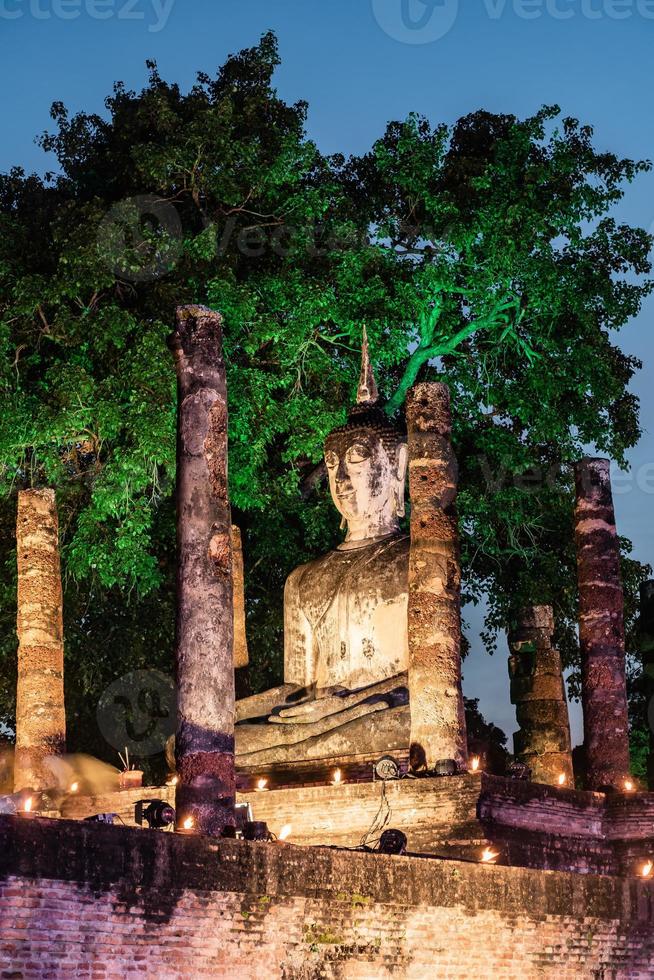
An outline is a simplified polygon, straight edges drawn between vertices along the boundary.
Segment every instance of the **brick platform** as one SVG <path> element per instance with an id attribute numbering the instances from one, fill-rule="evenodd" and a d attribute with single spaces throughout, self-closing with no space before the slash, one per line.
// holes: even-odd
<path id="1" fill-rule="evenodd" d="M 219 977 L 224 980 L 335 980 L 339 978 L 430 980 L 599 980 L 649 980 L 654 974 L 654 882 L 578 875 L 419 858 L 393 857 L 349 851 L 204 839 L 157 832 L 63 821 L 0 817 L 0 976 L 14 980 L 48 980 Z"/>
<path id="2" fill-rule="evenodd" d="M 654 858 L 654 793 L 619 794 L 614 796 L 510 780 L 484 774 L 469 774 L 455 777 L 404 779 L 385 783 L 385 802 L 381 782 L 307 786 L 239 794 L 238 800 L 250 802 L 255 819 L 265 821 L 274 835 L 290 823 L 293 844 L 355 847 L 360 845 L 376 819 L 386 817 L 386 825 L 402 829 L 407 835 L 410 852 L 476 860 L 489 841 L 500 852 L 500 864 L 586 873 L 629 875 L 648 858 Z M 69 797 L 64 804 L 61 816 L 77 819 L 99 812 L 117 812 L 126 824 L 134 824 L 134 803 L 141 798 L 161 798 L 174 805 L 174 787 L 166 786 L 119 792 L 95 797 Z"/>

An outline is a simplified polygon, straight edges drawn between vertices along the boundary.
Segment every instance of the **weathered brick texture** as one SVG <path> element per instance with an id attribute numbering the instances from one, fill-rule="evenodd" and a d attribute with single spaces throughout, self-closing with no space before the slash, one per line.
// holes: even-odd
<path id="1" fill-rule="evenodd" d="M 0 975 L 6 980 L 217 977 L 244 980 L 339 978 L 438 980 L 445 978 L 644 980 L 654 975 L 654 932 L 652 928 L 654 884 L 648 882 L 270 844 L 251 844 L 77 823 L 0 817 Z"/>

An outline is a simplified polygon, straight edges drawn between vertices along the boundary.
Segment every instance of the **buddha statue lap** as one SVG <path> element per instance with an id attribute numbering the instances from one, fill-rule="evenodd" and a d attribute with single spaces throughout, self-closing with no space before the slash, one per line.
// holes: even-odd
<path id="1" fill-rule="evenodd" d="M 345 424 L 326 437 L 325 456 L 331 496 L 347 530 L 344 542 L 326 555 L 295 569 L 286 581 L 284 600 L 284 685 L 237 702 L 236 751 L 239 768 L 379 754 L 408 747 L 410 727 L 407 680 L 408 650 L 407 624 L 409 537 L 401 533 L 407 465 L 407 438 L 381 410 L 364 334 L 362 365 L 357 401 Z"/>

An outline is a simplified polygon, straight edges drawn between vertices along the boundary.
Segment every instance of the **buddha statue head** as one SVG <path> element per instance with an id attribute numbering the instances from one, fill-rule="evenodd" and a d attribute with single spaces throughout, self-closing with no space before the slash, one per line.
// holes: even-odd
<path id="1" fill-rule="evenodd" d="M 370 362 L 366 333 L 364 326 L 361 371 L 356 404 L 349 412 L 347 422 L 330 432 L 325 442 L 325 459 L 332 499 L 342 518 L 341 527 L 347 527 L 345 546 L 385 537 L 400 531 L 399 518 L 404 515 L 404 502 L 407 461 L 407 447 L 406 434 L 391 422 L 380 406 L 378 392 Z"/>

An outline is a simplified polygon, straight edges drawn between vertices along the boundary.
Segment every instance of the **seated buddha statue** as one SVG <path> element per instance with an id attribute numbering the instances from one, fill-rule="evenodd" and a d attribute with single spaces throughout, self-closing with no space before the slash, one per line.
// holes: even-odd
<path id="1" fill-rule="evenodd" d="M 364 333 L 361 374 L 356 401 L 345 424 L 333 430 L 326 439 L 324 456 L 331 495 L 346 533 L 343 543 L 325 555 L 295 569 L 286 580 L 284 599 L 284 685 L 236 702 L 236 752 L 239 769 L 350 756 L 374 756 L 409 746 L 409 718 L 407 680 L 408 648 L 407 622 L 409 538 L 401 532 L 407 465 L 407 436 L 390 421 L 380 406 Z"/>

